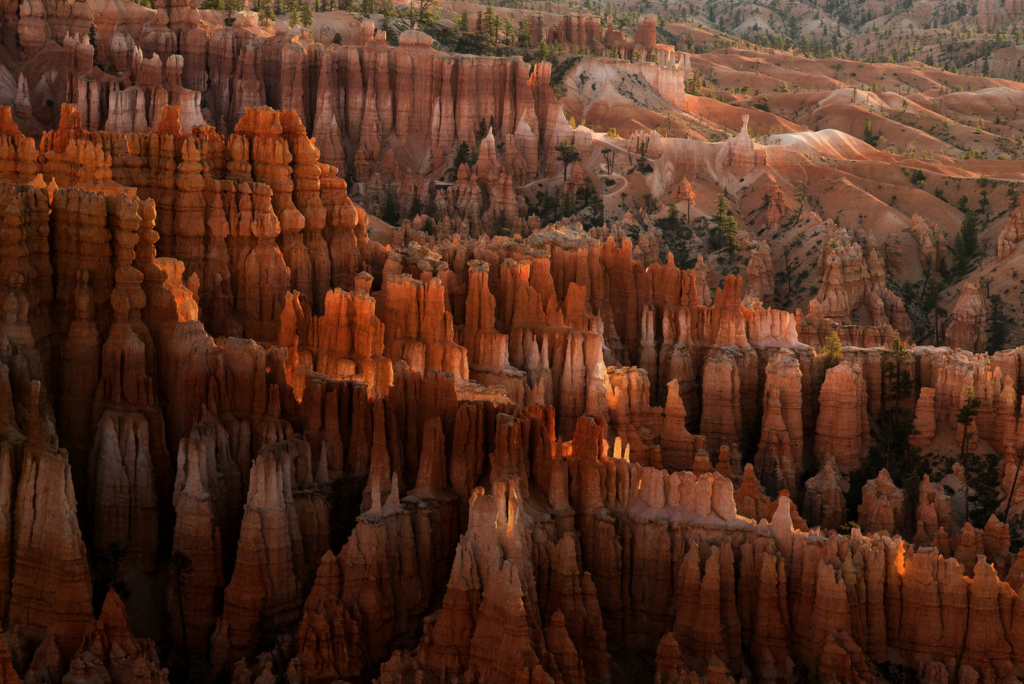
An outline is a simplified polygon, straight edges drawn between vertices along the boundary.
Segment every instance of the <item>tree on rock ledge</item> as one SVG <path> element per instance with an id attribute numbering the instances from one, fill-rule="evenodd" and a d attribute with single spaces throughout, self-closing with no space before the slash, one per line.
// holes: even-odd
<path id="1" fill-rule="evenodd" d="M 822 347 L 819 353 L 823 361 L 823 373 L 829 369 L 836 366 L 842 361 L 844 356 L 841 341 L 836 330 L 832 330 L 828 334 Z"/>
<path id="2" fill-rule="evenodd" d="M 559 153 L 557 158 L 563 165 L 563 183 L 567 182 L 567 172 L 569 165 L 580 160 L 581 156 L 578 149 L 569 138 L 560 142 L 556 145 L 556 149 Z"/>

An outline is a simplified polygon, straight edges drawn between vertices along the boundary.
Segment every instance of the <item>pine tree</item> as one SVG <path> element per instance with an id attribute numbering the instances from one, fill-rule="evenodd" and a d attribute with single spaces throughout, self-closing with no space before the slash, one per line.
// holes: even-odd
<path id="1" fill-rule="evenodd" d="M 559 153 L 557 158 L 563 165 L 563 183 L 567 182 L 567 171 L 570 164 L 580 160 L 581 156 L 577 148 L 570 139 L 564 139 L 556 145 L 556 149 Z"/>
<path id="2" fill-rule="evenodd" d="M 910 348 L 897 336 L 886 351 L 883 360 L 884 377 L 882 418 L 885 429 L 883 446 L 886 458 L 886 467 L 899 481 L 912 466 L 910 462 L 913 451 L 909 438 L 915 433 L 914 424 L 915 411 L 912 405 L 914 394 L 914 381 L 911 372 L 913 365 L 913 358 Z"/>
<path id="3" fill-rule="evenodd" d="M 496 41 L 500 24 L 500 20 L 496 14 L 493 5 L 489 2 L 485 11 L 483 21 L 483 27 L 485 32 L 491 39 Z"/>
<path id="4" fill-rule="evenodd" d="M 870 119 L 866 119 L 864 126 L 864 141 L 873 146 L 875 146 L 879 139 L 879 136 L 873 134 L 872 125 Z"/>
<path id="5" fill-rule="evenodd" d="M 477 156 L 466 141 L 462 141 L 456 151 L 456 155 L 452 166 L 447 173 L 449 177 L 449 180 L 453 181 L 457 178 L 458 170 L 463 163 L 471 165 L 475 164 Z"/>
<path id="6" fill-rule="evenodd" d="M 718 194 L 717 214 L 714 219 L 718 231 L 725 242 L 726 247 L 730 253 L 734 253 L 739 249 L 738 236 L 738 225 L 729 208 L 727 199 L 725 193 Z"/>
<path id="7" fill-rule="evenodd" d="M 965 501 L 965 518 L 970 518 L 970 494 L 971 458 L 973 454 L 969 449 L 970 435 L 970 429 L 978 415 L 981 404 L 980 400 L 976 398 L 973 387 L 968 387 L 964 393 L 962 404 L 957 415 L 957 422 L 962 430 L 960 453 L 959 459 L 964 471 L 965 485 L 964 497 Z"/>
<path id="8" fill-rule="evenodd" d="M 501 28 L 503 35 L 503 40 L 506 45 L 511 45 L 516 34 L 515 31 L 515 26 L 510 18 L 505 18 L 501 23 Z"/>
<path id="9" fill-rule="evenodd" d="M 518 41 L 520 47 L 527 49 L 532 46 L 531 26 L 529 18 L 523 17 L 519 23 Z"/>
<path id="10" fill-rule="evenodd" d="M 560 205 L 560 217 L 569 217 L 575 214 L 576 209 L 575 200 L 575 193 L 571 192 L 562 193 Z"/>
<path id="11" fill-rule="evenodd" d="M 418 8 L 418 13 L 417 18 L 420 23 L 423 23 L 428 17 L 431 11 L 435 8 L 437 4 L 436 0 L 416 0 L 415 4 Z M 467 24 L 468 22 L 468 14 L 467 16 Z"/>
<path id="12" fill-rule="evenodd" d="M 797 223 L 802 215 L 802 211 L 804 207 L 806 198 L 806 180 L 795 187 L 794 194 L 794 198 L 798 203 L 798 212 L 794 221 Z"/>
<path id="13" fill-rule="evenodd" d="M 842 362 L 844 355 L 841 341 L 836 330 L 832 330 L 828 335 L 823 345 L 819 351 L 819 356 L 822 358 L 823 372 L 838 365 Z"/>
<path id="14" fill-rule="evenodd" d="M 691 205 L 697 200 L 688 179 L 684 178 L 681 184 L 681 190 L 683 197 L 686 201 L 687 206 L 686 217 L 686 225 L 689 226 L 691 217 Z"/>
<path id="15" fill-rule="evenodd" d="M 986 351 L 991 354 L 1004 349 L 1008 346 L 1009 330 L 1012 321 L 1006 313 L 1005 305 L 1000 294 L 996 294 L 989 297 L 990 309 L 989 319 L 986 331 L 988 340 Z"/>
<path id="16" fill-rule="evenodd" d="M 953 253 L 953 275 L 959 278 L 965 277 L 971 271 L 971 263 L 978 255 L 980 251 L 978 232 L 978 221 L 977 216 L 971 209 L 965 209 L 963 222 L 959 231 L 954 240 Z"/>

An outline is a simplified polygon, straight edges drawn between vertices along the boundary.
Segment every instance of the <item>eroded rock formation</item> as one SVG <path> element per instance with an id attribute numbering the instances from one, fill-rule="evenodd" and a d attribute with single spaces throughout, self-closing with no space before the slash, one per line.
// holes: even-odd
<path id="1" fill-rule="evenodd" d="M 997 516 L 974 528 L 966 459 L 906 490 L 905 471 L 879 469 L 873 434 L 891 409 L 885 350 L 844 341 L 843 359 L 828 369 L 819 342 L 833 324 L 878 345 L 910 325 L 902 303 L 885 285 L 889 255 L 831 226 L 821 254 L 822 287 L 806 317 L 772 308 L 774 277 L 770 243 L 751 243 L 747 276 L 715 276 L 704 262 L 682 270 L 653 231 L 632 242 L 620 225 L 586 231 L 569 220 L 543 227 L 523 223 L 515 187 L 552 169 L 554 140 L 592 136 L 567 124 L 549 89 L 547 66 L 436 54 L 419 34 L 404 35 L 397 50 L 368 35 L 365 46 L 323 50 L 295 34 L 241 41 L 242 27 L 197 34 L 194 7 L 161 6 L 168 22 L 148 40 L 189 53 L 184 63 L 155 49 L 134 68 L 124 37 L 107 46 L 145 81 L 160 112 L 139 111 L 138 128 L 120 130 L 123 113 L 66 106 L 57 128 L 35 140 L 5 126 L 0 161 L 6 207 L 0 257 L 0 611 L 7 629 L 0 656 L 29 681 L 166 682 L 150 636 L 169 634 L 198 679 L 201 662 L 239 682 L 336 682 L 379 674 L 379 681 L 611 682 L 620 643 L 651 661 L 661 681 L 871 681 L 876 664 L 897 658 L 923 678 L 998 681 L 1024 673 L 1020 563 L 1011 553 L 1011 528 Z M 1009 496 L 1023 432 L 1019 411 L 1020 349 L 983 355 L 977 291 L 966 288 L 946 334 L 961 349 L 913 347 L 914 447 L 959 443 L 998 466 L 997 500 Z M 321 153 L 370 187 L 387 166 L 402 174 L 400 204 L 438 203 L 450 229 L 428 234 L 424 221 L 387 230 L 349 199 L 345 176 Z M 744 131 L 721 148 L 721 172 L 751 183 L 766 154 Z M 464 142 L 479 150 L 436 195 L 421 181 Z M 203 84 L 211 126 L 193 127 L 189 108 L 172 95 Z M 431 154 L 416 162 L 399 145 L 419 135 Z M 662 155 L 657 134 L 640 134 L 626 144 Z M 645 17 L 633 47 L 660 52 Z M 595 27 L 570 23 L 561 29 L 587 42 Z M 972 396 L 978 413 L 968 426 L 956 418 Z M 97 619 L 93 588 L 108 592 Z M 773 194 L 776 229 L 786 204 Z"/>

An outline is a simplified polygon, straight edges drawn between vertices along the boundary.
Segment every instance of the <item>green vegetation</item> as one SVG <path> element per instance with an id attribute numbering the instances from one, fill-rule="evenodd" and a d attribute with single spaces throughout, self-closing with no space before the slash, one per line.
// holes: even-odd
<path id="1" fill-rule="evenodd" d="M 953 263 L 951 274 L 954 282 L 965 278 L 972 270 L 974 261 L 981 256 L 981 252 L 978 234 L 978 217 L 972 210 L 967 209 L 959 231 L 955 238 L 954 244 L 952 249 Z"/>
<path id="2" fill-rule="evenodd" d="M 864 141 L 873 146 L 876 146 L 881 136 L 873 134 L 871 120 L 869 119 L 865 119 L 864 130 Z"/>
<path id="3" fill-rule="evenodd" d="M 201 4 L 201 9 L 208 10 L 225 10 L 231 13 L 243 10 L 244 8 L 244 2 L 241 0 L 206 0 Z"/>
<path id="4" fill-rule="evenodd" d="M 558 188 L 551 192 L 542 191 L 538 193 L 534 202 L 527 201 L 529 213 L 538 215 L 545 224 L 571 217 L 580 222 L 586 228 L 601 226 L 605 223 L 603 198 L 588 177 L 576 187 L 575 192 L 567 193 Z"/>
<path id="5" fill-rule="evenodd" d="M 831 330 L 826 338 L 824 343 L 819 351 L 819 355 L 822 360 L 822 378 L 827 370 L 840 364 L 844 358 L 844 354 L 842 348 L 842 344 L 837 331 Z"/>
<path id="6" fill-rule="evenodd" d="M 724 246 L 732 254 L 739 250 L 738 235 L 738 225 L 730 210 L 725 193 L 720 193 L 717 199 L 717 212 L 713 219 L 716 228 L 714 233 L 715 237 L 712 241 L 718 246 L 712 247 L 716 249 Z"/>
<path id="7" fill-rule="evenodd" d="M 448 181 L 455 181 L 457 177 L 460 166 L 465 163 L 471 166 L 475 164 L 477 160 L 478 154 L 466 141 L 462 141 L 456 151 L 456 154 L 451 166 L 446 172 L 445 176 Z"/>
<path id="8" fill-rule="evenodd" d="M 989 317 L 986 329 L 987 339 L 986 351 L 993 353 L 1007 348 L 1009 344 L 1010 330 L 1014 323 L 1006 312 L 1006 308 L 1001 295 L 996 294 L 989 297 Z"/>
<path id="9" fill-rule="evenodd" d="M 567 181 L 567 170 L 571 164 L 580 160 L 581 158 L 580 152 L 570 139 L 564 139 L 557 144 L 555 149 L 558 153 L 557 159 L 563 164 L 563 183 Z"/>
<path id="10" fill-rule="evenodd" d="M 847 514 L 850 519 L 856 519 L 862 498 L 862 489 L 867 482 L 877 476 L 884 467 L 895 485 L 903 489 L 907 497 L 905 510 L 915 511 L 920 485 L 925 475 L 938 482 L 951 468 L 951 460 L 922 452 L 911 444 L 911 438 L 916 432 L 914 425 L 915 411 L 915 384 L 913 376 L 914 361 L 910 348 L 898 337 L 889 346 L 884 353 L 882 361 L 883 379 L 882 408 L 876 424 L 872 425 L 872 445 L 866 458 L 860 468 L 850 474 L 850 487 L 847 499 Z M 913 533 L 913 527 L 895 532 L 906 535 Z M 908 515 L 908 524 L 912 524 L 913 517 Z"/>
<path id="11" fill-rule="evenodd" d="M 293 0 L 290 4 L 290 11 L 288 23 L 290 27 L 294 27 L 300 24 L 305 27 L 311 27 L 313 23 L 313 16 L 311 7 L 305 2 L 301 0 Z"/>

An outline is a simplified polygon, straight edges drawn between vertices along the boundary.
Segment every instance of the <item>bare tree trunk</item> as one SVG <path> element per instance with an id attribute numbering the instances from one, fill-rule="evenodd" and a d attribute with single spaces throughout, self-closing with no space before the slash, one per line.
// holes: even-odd
<path id="1" fill-rule="evenodd" d="M 970 506 L 969 462 L 967 450 L 969 439 L 969 425 L 963 424 L 964 432 L 962 440 L 960 458 L 964 473 L 965 485 L 964 489 L 965 501 L 965 522 L 969 522 Z"/>
<path id="2" fill-rule="evenodd" d="M 1017 461 L 1014 478 L 1011 487 L 1007 501 L 1006 509 L 1004 513 L 1003 520 L 1004 524 L 1008 521 L 1008 517 L 1013 498 L 1018 477 L 1021 467 L 1021 463 L 1024 458 L 1024 446 L 1018 449 Z"/>

